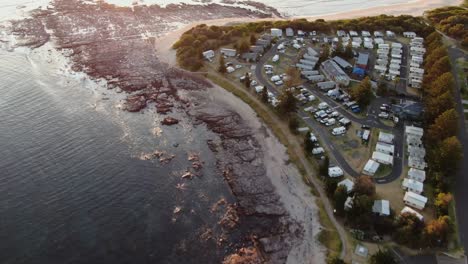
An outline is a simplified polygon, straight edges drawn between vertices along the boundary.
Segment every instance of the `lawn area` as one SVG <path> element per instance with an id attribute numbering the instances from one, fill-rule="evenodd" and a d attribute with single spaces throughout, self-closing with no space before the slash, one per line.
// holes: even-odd
<path id="1" fill-rule="evenodd" d="M 392 172 L 392 168 L 394 168 L 390 165 L 381 164 L 373 177 L 375 178 L 379 178 L 384 177 L 388 175 Z"/>

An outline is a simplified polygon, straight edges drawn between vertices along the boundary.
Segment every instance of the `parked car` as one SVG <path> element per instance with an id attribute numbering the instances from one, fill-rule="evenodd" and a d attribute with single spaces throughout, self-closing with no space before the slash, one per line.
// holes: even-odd
<path id="1" fill-rule="evenodd" d="M 389 114 L 385 112 L 381 112 L 378 116 L 380 118 L 388 119 L 389 118 Z"/>
<path id="2" fill-rule="evenodd" d="M 333 118 L 329 118 L 331 119 L 328 119 L 325 125 L 327 126 L 331 126 L 336 124 L 336 120 Z"/>
<path id="3" fill-rule="evenodd" d="M 361 110 L 359 106 L 358 105 L 354 105 L 351 107 L 351 111 L 354 113 L 358 113 L 362 111 Z"/>
<path id="4" fill-rule="evenodd" d="M 366 125 L 361 125 L 362 130 L 363 129 L 370 130 L 370 126 Z"/>
<path id="5" fill-rule="evenodd" d="M 321 147 L 317 147 L 319 148 L 313 148 L 312 150 L 312 154 L 316 155 L 321 154 L 323 154 L 325 152 L 323 148 Z"/>

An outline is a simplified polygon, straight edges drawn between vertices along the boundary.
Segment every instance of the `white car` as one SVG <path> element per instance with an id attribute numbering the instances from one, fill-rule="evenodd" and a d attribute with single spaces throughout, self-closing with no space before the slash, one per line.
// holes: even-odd
<path id="1" fill-rule="evenodd" d="M 312 154 L 315 155 L 323 154 L 325 152 L 323 148 L 321 147 L 317 147 L 319 148 L 313 148 L 312 150 Z"/>
<path id="2" fill-rule="evenodd" d="M 276 82 L 275 81 L 275 85 L 279 86 L 283 84 L 283 82 L 284 81 L 280 80 Z"/>
<path id="3" fill-rule="evenodd" d="M 238 69 L 242 68 L 242 65 L 235 65 L 235 68 Z"/>
<path id="4" fill-rule="evenodd" d="M 388 119 L 389 118 L 389 114 L 385 112 L 381 112 L 378 116 L 380 118 Z"/>

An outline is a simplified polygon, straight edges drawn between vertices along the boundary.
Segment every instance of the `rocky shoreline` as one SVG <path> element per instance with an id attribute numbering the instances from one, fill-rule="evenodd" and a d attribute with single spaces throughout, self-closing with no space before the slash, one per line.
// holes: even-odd
<path id="1" fill-rule="evenodd" d="M 243 236 L 246 242 L 237 248 L 232 248 L 225 242 L 228 238 L 220 238 L 217 244 L 226 248 L 227 254 L 223 263 L 286 263 L 293 247 L 307 240 L 315 239 L 305 237 L 304 224 L 300 218 L 292 217 L 291 212 L 284 205 L 284 196 L 279 195 L 265 164 L 265 148 L 259 140 L 250 124 L 235 110 L 216 100 L 207 99 L 212 92 L 212 85 L 202 78 L 163 63 L 157 58 L 154 48 L 158 36 L 173 29 L 172 23 L 187 23 L 199 20 L 234 17 L 262 18 L 274 14 L 274 10 L 263 7 L 271 14 L 215 4 L 209 4 L 203 7 L 187 5 L 168 5 L 165 9 L 158 6 L 136 6 L 132 8 L 118 7 L 100 2 L 95 5 L 76 0 L 55 0 L 49 10 L 39 10 L 32 13 L 32 18 L 12 22 L 0 28 L 7 35 L 15 35 L 15 42 L 9 43 L 5 38 L 2 45 L 7 48 L 24 47 L 36 48 L 50 42 L 70 60 L 72 71 L 83 72 L 96 81 L 104 80 L 109 90 L 123 90 L 127 94 L 124 109 L 130 112 L 138 112 L 148 107 L 154 107 L 159 114 L 164 115 L 178 108 L 185 112 L 194 126 L 203 125 L 220 136 L 218 139 L 207 141 L 208 146 L 216 156 L 218 168 L 237 198 L 237 203 L 224 206 L 225 210 L 219 222 L 223 230 L 223 236 L 229 236 L 230 230 L 239 228 L 244 231 Z M 161 123 L 168 125 L 178 124 L 179 120 L 167 116 Z M 202 162 L 193 157 L 193 169 L 201 168 Z M 210 231 L 200 234 L 205 239 L 210 238 Z M 303 258 L 310 262 L 310 253 Z M 188 173 L 186 178 L 193 178 Z"/>

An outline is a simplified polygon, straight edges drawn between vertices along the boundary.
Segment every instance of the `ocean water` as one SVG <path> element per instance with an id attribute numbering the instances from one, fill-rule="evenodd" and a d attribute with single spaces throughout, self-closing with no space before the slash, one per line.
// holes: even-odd
<path id="1" fill-rule="evenodd" d="M 149 111 L 144 114 L 132 114 L 117 109 L 115 99 L 105 100 L 110 94 L 94 88 L 88 80 L 77 78 L 65 78 L 46 62 L 24 53 L 0 51 L 0 204 L 0 264 L 33 263 L 47 264 L 84 263 L 195 263 L 194 258 L 208 264 L 219 262 L 225 252 L 212 241 L 202 242 L 198 236 L 207 228 L 215 228 L 220 215 L 210 212 L 210 207 L 221 198 L 234 201 L 228 187 L 215 165 L 215 161 L 205 142 L 214 136 L 202 126 L 196 128 L 183 124 L 172 127 L 160 127 L 158 115 Z M 204 161 L 203 176 L 189 180 L 181 179 L 181 173 L 192 164 L 187 160 L 188 153 L 199 153 Z M 141 160 L 141 154 L 156 150 L 165 151 L 176 156 L 168 165 L 161 165 L 158 161 Z M 178 190 L 175 185 L 185 183 L 185 190 Z M 176 206 L 181 208 L 180 213 L 174 214 Z"/>
<path id="2" fill-rule="evenodd" d="M 406 1 L 404 0 L 290 0 L 286 1 L 280 0 L 254 0 L 276 8 L 282 13 L 292 16 L 312 16 L 330 14 L 381 6 L 384 7 L 389 5 L 406 4 L 415 0 Z M 25 16 L 29 10 L 39 7 L 46 8 L 50 0 L 0 0 L 0 20 L 17 17 Z M 169 4 L 185 3 L 194 4 L 203 4 L 204 0 L 104 0 L 110 3 L 123 6 L 131 6 L 136 3 L 141 4 L 158 4 L 162 6 Z M 210 0 L 214 3 L 220 3 L 222 0 Z M 239 4 L 237 6 L 246 7 Z M 89 3 L 94 0 L 88 0 Z"/>
<path id="3" fill-rule="evenodd" d="M 407 3 L 412 1 L 404 0 L 290 0 L 286 1 L 282 0 L 255 0 L 256 2 L 260 2 L 273 7 L 279 10 L 279 12 L 292 16 L 311 16 L 331 14 L 374 7 Z M 119 5 L 124 5 L 129 6 L 135 3 L 144 4 L 158 4 L 163 6 L 172 3 L 178 3 L 182 2 L 187 3 L 201 3 L 204 1 L 190 0 L 132 0 L 106 0 L 107 2 Z M 220 0 L 212 0 L 213 3 L 220 3 Z"/>

